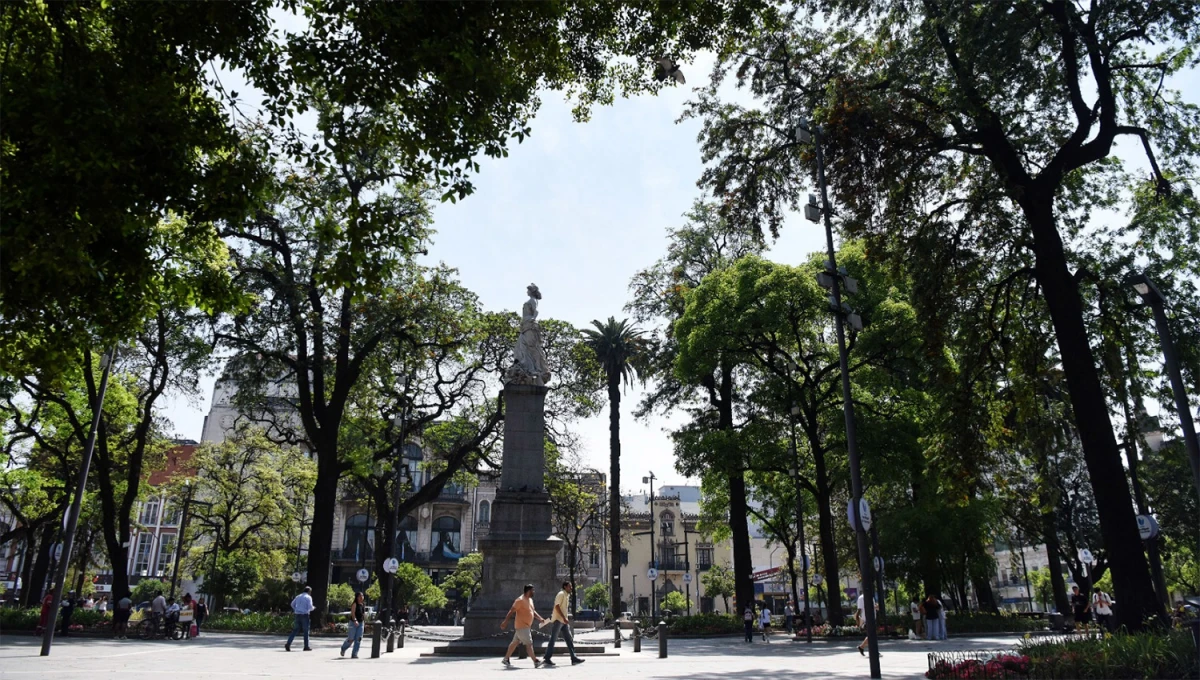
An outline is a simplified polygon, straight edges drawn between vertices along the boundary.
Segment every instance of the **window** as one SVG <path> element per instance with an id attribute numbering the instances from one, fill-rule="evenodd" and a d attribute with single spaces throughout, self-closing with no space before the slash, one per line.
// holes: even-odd
<path id="1" fill-rule="evenodd" d="M 133 575 L 139 575 L 148 574 L 151 551 L 153 543 L 153 535 L 148 532 L 140 532 L 138 537 L 134 555 Z"/>
<path id="2" fill-rule="evenodd" d="M 592 546 L 589 551 L 589 565 L 592 567 L 598 567 L 600 554 L 598 548 Z"/>
<path id="3" fill-rule="evenodd" d="M 628 566 L 629 560 L 629 554 L 628 549 L 620 549 L 621 561 L 621 566 Z"/>
<path id="4" fill-rule="evenodd" d="M 1007 569 L 1001 569 L 1000 581 L 1002 584 L 1008 581 L 1008 573 Z"/>
<path id="5" fill-rule="evenodd" d="M 710 569 L 713 563 L 714 551 L 713 546 L 702 546 L 697 547 L 697 556 L 698 566 L 702 569 Z"/>
<path id="6" fill-rule="evenodd" d="M 170 501 L 166 501 L 163 505 L 161 514 L 163 518 L 162 526 L 179 526 L 182 515 L 182 511 L 179 505 Z"/>
<path id="7" fill-rule="evenodd" d="M 158 497 L 154 497 L 144 502 L 140 516 L 139 521 L 143 526 L 152 526 L 157 523 L 159 514 L 160 502 Z"/>
<path id="8" fill-rule="evenodd" d="M 416 491 L 421 488 L 426 480 L 424 477 L 425 472 L 421 468 L 423 457 L 423 453 L 421 449 L 418 445 L 412 443 L 404 444 L 403 454 L 410 472 L 412 483 L 412 491 Z"/>
<path id="9" fill-rule="evenodd" d="M 674 514 L 668 511 L 664 511 L 660 516 L 661 520 L 661 532 L 663 536 L 670 536 L 674 535 L 674 525 L 675 519 Z"/>
<path id="10" fill-rule="evenodd" d="M 417 535 L 418 527 L 416 519 L 411 516 L 405 516 L 400 522 L 398 530 L 398 536 L 400 548 L 399 559 L 412 558 L 417 540 Z"/>
<path id="11" fill-rule="evenodd" d="M 490 523 L 490 505 L 488 500 L 480 501 L 478 513 L 478 522 L 483 523 Z"/>
<path id="12" fill-rule="evenodd" d="M 162 576 L 170 573 L 172 565 L 177 538 L 175 534 L 160 534 L 158 557 L 155 575 Z"/>
<path id="13" fill-rule="evenodd" d="M 374 525 L 370 523 L 367 514 L 356 514 L 347 519 L 345 526 L 342 559 L 367 559 L 373 555 L 370 549 L 373 545 L 373 539 Z"/>
<path id="14" fill-rule="evenodd" d="M 454 559 L 461 557 L 459 548 L 461 537 L 461 524 L 458 519 L 448 516 L 441 516 L 434 521 L 432 527 L 432 535 L 437 540 L 432 550 L 432 558 L 447 557 Z"/>

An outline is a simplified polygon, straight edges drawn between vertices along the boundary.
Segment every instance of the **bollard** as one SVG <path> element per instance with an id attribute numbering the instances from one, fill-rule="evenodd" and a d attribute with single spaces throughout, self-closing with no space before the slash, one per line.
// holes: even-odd
<path id="1" fill-rule="evenodd" d="M 372 641 L 371 654 L 370 658 L 375 659 L 379 658 L 380 656 L 382 629 L 382 625 L 380 621 L 375 621 L 373 626 Z"/>
<path id="2" fill-rule="evenodd" d="M 658 625 L 659 658 L 667 658 L 668 654 L 667 641 L 668 643 L 667 622 L 660 621 Z"/>
<path id="3" fill-rule="evenodd" d="M 633 631 L 633 652 L 637 653 L 641 653 L 641 632 L 638 623 L 635 621 Z"/>
<path id="4" fill-rule="evenodd" d="M 395 648 L 396 627 L 396 623 L 394 619 L 392 619 L 389 626 L 386 649 L 386 653 L 393 653 Z"/>
<path id="5" fill-rule="evenodd" d="M 403 649 L 405 645 L 405 634 L 406 620 L 402 619 L 399 623 L 399 638 L 397 646 L 398 648 Z"/>

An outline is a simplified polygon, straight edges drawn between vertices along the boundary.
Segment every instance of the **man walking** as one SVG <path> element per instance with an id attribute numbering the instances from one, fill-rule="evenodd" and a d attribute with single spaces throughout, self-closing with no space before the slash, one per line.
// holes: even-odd
<path id="1" fill-rule="evenodd" d="M 753 643 L 753 629 L 755 618 L 753 607 L 748 605 L 745 610 L 743 616 L 745 642 L 749 643 Z"/>
<path id="2" fill-rule="evenodd" d="M 161 591 L 157 591 L 151 603 L 151 610 L 153 622 L 153 637 L 157 637 L 161 626 L 165 617 L 167 607 L 166 600 Z"/>
<path id="3" fill-rule="evenodd" d="M 291 604 L 294 616 L 293 628 L 285 644 L 285 651 L 291 652 L 291 645 L 296 636 L 297 632 L 302 632 L 304 644 L 303 651 L 312 651 L 310 644 L 310 635 L 311 613 L 315 608 L 311 596 L 312 588 L 306 586 L 303 592 L 294 598 Z"/>
<path id="4" fill-rule="evenodd" d="M 794 610 L 790 601 L 785 606 L 784 612 L 786 632 L 790 635 L 793 633 L 794 615 Z"/>
<path id="5" fill-rule="evenodd" d="M 584 660 L 576 656 L 573 644 L 573 637 L 567 614 L 571 594 L 573 587 L 570 581 L 563 581 L 562 589 L 556 596 L 552 613 L 552 626 L 549 641 L 543 661 L 543 665 L 552 667 L 556 665 L 552 660 L 556 639 L 561 632 L 571 658 L 572 666 L 584 662 Z"/>
<path id="6" fill-rule="evenodd" d="M 1099 587 L 1094 587 L 1092 601 L 1092 610 L 1101 633 L 1109 631 L 1110 621 L 1112 614 L 1111 606 L 1112 602 L 1111 598 L 1107 593 L 1102 591 Z"/>
<path id="7" fill-rule="evenodd" d="M 514 635 L 502 661 L 505 666 L 511 666 L 510 658 L 519 645 L 524 644 L 529 658 L 533 660 L 535 668 L 541 667 L 542 662 L 537 658 L 532 640 L 532 623 L 535 618 L 540 622 L 545 621 L 535 610 L 533 601 L 534 585 L 526 584 L 523 590 L 523 595 L 516 599 L 500 626 L 501 630 L 505 630 L 510 619 L 514 619 Z"/>

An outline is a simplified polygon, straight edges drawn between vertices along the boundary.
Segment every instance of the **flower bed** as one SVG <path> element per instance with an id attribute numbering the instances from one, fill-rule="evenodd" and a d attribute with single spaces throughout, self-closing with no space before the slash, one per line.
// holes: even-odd
<path id="1" fill-rule="evenodd" d="M 965 652 L 963 653 L 937 653 L 929 655 L 930 667 L 925 674 L 925 678 L 938 679 L 959 679 L 957 680 L 1024 678 L 1030 677 L 1031 661 L 1027 655 L 1017 654 L 1010 652 Z"/>
<path id="2" fill-rule="evenodd" d="M 833 626 L 829 624 L 822 625 L 813 627 L 812 632 L 813 637 L 826 637 L 830 638 L 843 637 L 861 637 L 865 635 L 863 629 L 857 626 Z M 907 630 L 902 627 L 886 624 L 879 624 L 877 630 L 879 635 L 884 636 L 898 637 L 907 634 Z M 796 636 L 803 637 L 807 634 L 807 629 L 802 627 L 797 629 Z"/>
<path id="3" fill-rule="evenodd" d="M 1017 650 L 1001 651 L 941 652 L 929 654 L 929 668 L 925 675 L 930 679 L 986 680 L 1015 678 L 1046 679 L 1071 678 L 1090 680 L 1124 678 L 1160 678 L 1170 680 L 1196 677 L 1196 650 L 1188 631 L 1152 632 L 1106 635 L 1102 638 L 1080 636 L 1039 640 L 1030 638 L 1021 643 Z"/>

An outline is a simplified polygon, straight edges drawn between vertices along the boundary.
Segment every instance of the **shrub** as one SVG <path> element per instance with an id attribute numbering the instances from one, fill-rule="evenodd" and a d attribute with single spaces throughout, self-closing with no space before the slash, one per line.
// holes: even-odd
<path id="1" fill-rule="evenodd" d="M 4 607 L 0 609 L 0 630 L 31 630 L 35 629 L 38 623 L 40 615 L 40 608 L 34 608 L 20 609 L 16 608 Z"/>
<path id="2" fill-rule="evenodd" d="M 229 613 L 221 613 L 210 616 L 204 623 L 204 629 L 209 630 L 242 631 L 257 632 L 286 633 L 292 629 L 293 619 L 292 615 L 287 615 L 264 613 L 239 614 Z"/>
<path id="3" fill-rule="evenodd" d="M 1028 656 L 1031 663 L 1031 674 L 1035 677 L 1068 677 L 1084 679 L 1101 678 L 1158 678 L 1169 679 L 1194 677 L 1195 664 L 1195 648 L 1190 631 L 1152 632 L 1108 634 L 1101 638 L 1058 639 L 1051 641 L 1027 640 L 1020 645 L 1020 653 Z"/>
<path id="4" fill-rule="evenodd" d="M 674 617 L 669 627 L 672 634 L 684 634 L 707 635 L 739 633 L 743 630 L 742 621 L 730 615 L 708 613 Z"/>

